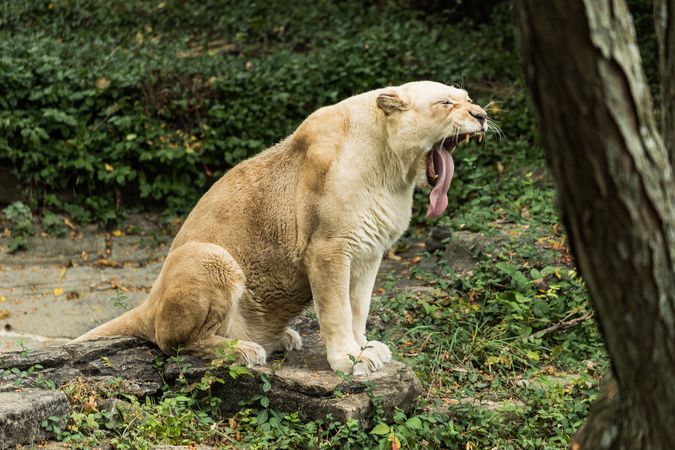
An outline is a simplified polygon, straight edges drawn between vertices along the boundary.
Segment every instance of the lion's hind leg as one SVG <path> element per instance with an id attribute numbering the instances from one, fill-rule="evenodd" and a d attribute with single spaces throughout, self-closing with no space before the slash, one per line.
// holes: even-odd
<path id="1" fill-rule="evenodd" d="M 154 341 L 166 354 L 172 354 L 181 349 L 210 356 L 217 356 L 219 348 L 231 346 L 231 339 L 217 335 L 232 313 L 245 290 L 246 282 L 245 276 L 240 266 L 225 249 L 217 245 L 205 243 L 188 242 L 171 252 L 167 258 L 161 273 L 150 295 L 149 306 L 153 311 L 151 315 L 154 327 Z M 241 362 L 249 366 L 265 363 L 266 351 L 259 345 L 251 341 L 238 340 L 233 347 Z"/>
<path id="2" fill-rule="evenodd" d="M 280 348 L 286 351 L 297 350 L 302 349 L 302 339 L 298 332 L 288 326 L 283 333 L 279 341 Z"/>

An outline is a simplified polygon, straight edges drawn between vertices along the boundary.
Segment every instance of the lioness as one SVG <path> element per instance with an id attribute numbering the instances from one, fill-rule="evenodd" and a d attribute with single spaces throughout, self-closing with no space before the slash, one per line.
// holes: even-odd
<path id="1" fill-rule="evenodd" d="M 464 90 L 434 82 L 422 81 L 367 92 L 313 112 L 286 140 L 230 169 L 199 201 L 176 236 L 161 271 L 146 300 L 136 308 L 82 336 L 78 340 L 111 335 L 139 336 L 155 343 L 167 354 L 179 346 L 192 351 L 207 353 L 235 339 L 240 358 L 250 366 L 265 363 L 267 353 L 282 349 L 301 349 L 302 339 L 288 324 L 313 300 L 331 369 L 359 374 L 377 370 L 392 359 L 386 344 L 366 338 L 366 324 L 374 281 L 384 252 L 400 237 L 410 222 L 414 185 L 426 179 L 432 187 L 427 216 L 438 218 L 448 206 L 447 193 L 455 170 L 451 153 L 456 145 L 474 135 L 481 137 L 488 128 L 486 111 L 473 103 Z M 350 355 L 362 363 L 353 364 Z"/>

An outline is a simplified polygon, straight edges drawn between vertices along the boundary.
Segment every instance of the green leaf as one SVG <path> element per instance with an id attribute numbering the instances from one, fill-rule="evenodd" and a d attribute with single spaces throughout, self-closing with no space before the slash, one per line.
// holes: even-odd
<path id="1" fill-rule="evenodd" d="M 528 350 L 526 354 L 528 358 L 535 361 L 539 361 L 540 360 L 540 356 L 537 352 L 530 350 Z"/>
<path id="2" fill-rule="evenodd" d="M 411 429 L 418 430 L 422 428 L 422 422 L 420 418 L 418 417 L 412 417 L 406 421 L 406 426 Z"/>
<path id="3" fill-rule="evenodd" d="M 390 427 L 386 424 L 382 422 L 378 424 L 371 430 L 370 434 L 379 435 L 384 435 L 389 433 L 390 431 Z"/>
<path id="4" fill-rule="evenodd" d="M 496 264 L 495 267 L 499 270 L 509 275 L 513 273 L 516 269 L 514 265 L 503 261 Z"/>

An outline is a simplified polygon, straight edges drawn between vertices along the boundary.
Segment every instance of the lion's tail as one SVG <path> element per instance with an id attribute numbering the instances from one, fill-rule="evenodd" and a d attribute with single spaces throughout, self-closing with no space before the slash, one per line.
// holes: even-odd
<path id="1" fill-rule="evenodd" d="M 126 312 L 120 316 L 102 324 L 70 342 L 78 342 L 95 339 L 99 337 L 110 336 L 129 336 L 150 339 L 146 332 L 144 332 L 144 328 L 139 311 L 138 307 Z"/>

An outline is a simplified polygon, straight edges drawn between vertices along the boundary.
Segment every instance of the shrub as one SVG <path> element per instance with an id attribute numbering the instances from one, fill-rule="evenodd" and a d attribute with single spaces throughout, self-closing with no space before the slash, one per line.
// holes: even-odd
<path id="1" fill-rule="evenodd" d="M 405 2 L 368 6 L 354 0 L 337 3 L 327 1 L 267 2 L 168 1 L 164 2 L 65 0 L 51 2 L 17 1 L 3 14 L 0 44 L 0 165 L 12 167 L 26 188 L 31 203 L 63 210 L 83 221 L 114 222 L 121 205 L 166 208 L 172 212 L 184 212 L 226 169 L 286 136 L 314 109 L 368 89 L 422 78 L 458 83 L 480 80 L 516 79 L 517 61 L 494 48 L 500 45 L 511 45 L 509 28 L 486 26 L 480 32 L 450 22 L 451 8 L 428 15 Z"/>

